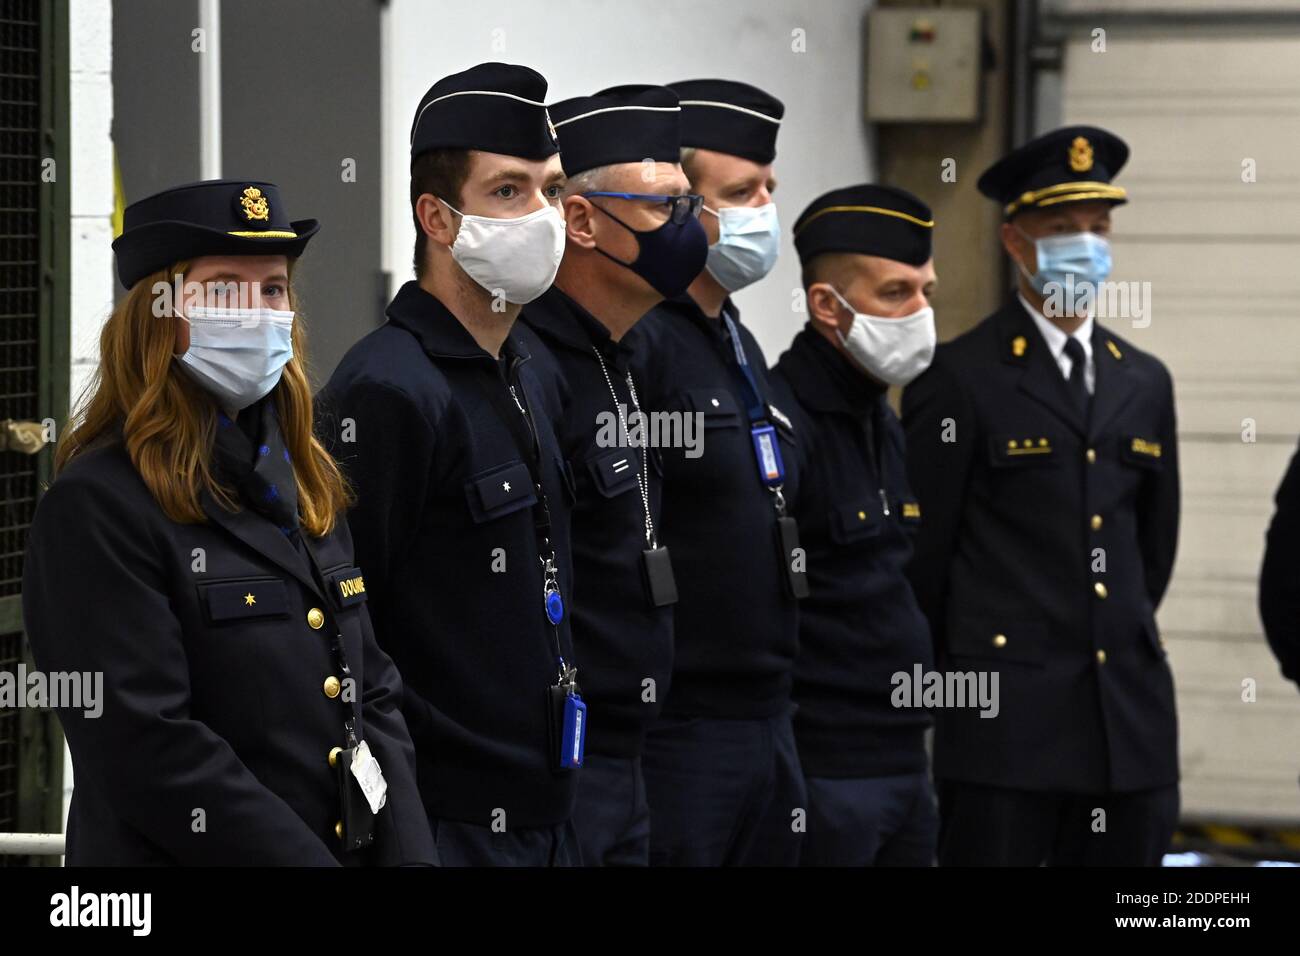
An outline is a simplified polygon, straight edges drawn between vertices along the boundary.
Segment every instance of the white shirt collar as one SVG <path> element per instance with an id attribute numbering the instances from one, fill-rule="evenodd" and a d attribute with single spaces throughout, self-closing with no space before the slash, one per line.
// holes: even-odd
<path id="1" fill-rule="evenodd" d="M 1048 319 L 1025 298 L 1022 292 L 1017 291 L 1017 296 L 1021 304 L 1033 320 L 1043 337 L 1053 358 L 1059 360 L 1069 335 Z M 1090 314 L 1084 321 L 1071 335 L 1081 343 L 1086 358 L 1091 360 L 1092 354 L 1091 336 L 1094 324 L 1094 317 Z"/>

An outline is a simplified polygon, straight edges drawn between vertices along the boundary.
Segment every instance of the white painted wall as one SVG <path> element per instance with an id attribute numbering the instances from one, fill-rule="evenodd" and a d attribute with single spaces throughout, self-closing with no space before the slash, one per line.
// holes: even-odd
<path id="1" fill-rule="evenodd" d="M 1149 327 L 1114 320 L 1115 330 L 1163 359 L 1175 377 L 1182 477 L 1182 519 L 1177 566 L 1158 618 L 1175 676 L 1179 710 L 1183 818 L 1294 824 L 1299 822 L 1300 696 L 1282 676 L 1262 634 L 1257 609 L 1258 575 L 1274 496 L 1300 433 L 1300 326 L 1295 322 L 1300 285 L 1294 263 L 1300 235 L 1300 182 L 1293 173 L 1300 146 L 1300 24 L 1230 31 L 1157 23 L 1110 31 L 1106 52 L 1092 52 L 1089 24 L 1082 25 L 1066 46 L 1062 87 L 1063 123 L 1094 123 L 1114 130 L 1128 141 L 1133 155 L 1117 180 L 1129 190 L 1130 202 L 1114 213 L 1115 280 L 1150 282 Z M 1257 181 L 1243 182 L 1243 159 L 1257 163 Z M 1256 440 L 1242 440 L 1247 419 L 1257 426 Z"/>
<path id="2" fill-rule="evenodd" d="M 424 92 L 440 77 L 491 60 L 527 64 L 549 80 L 548 100 L 555 101 L 621 83 L 659 83 L 713 76 L 753 83 L 781 99 L 787 105 L 775 167 L 780 186 L 775 196 L 785 234 L 781 258 L 772 275 L 735 298 L 771 362 L 788 344 L 805 319 L 791 311 L 792 296 L 801 284 L 789 228 L 809 201 L 829 189 L 873 178 L 871 139 L 862 117 L 861 46 L 864 16 L 874 0 L 819 0 L 815 4 L 788 0 L 613 0 L 555 0 L 527 4 L 514 0 L 482 0 L 476 3 L 430 3 L 425 0 L 392 0 L 385 25 L 384 268 L 392 274 L 394 289 L 410 277 L 414 233 L 409 210 L 409 131 L 415 108 Z M 795 30 L 804 30 L 806 52 L 791 51 Z"/>
<path id="3" fill-rule="evenodd" d="M 111 217 L 113 209 L 113 155 L 110 131 L 113 111 L 111 70 L 112 60 L 112 33 L 111 4 L 98 0 L 71 0 L 69 10 L 70 101 L 71 221 L 71 390 L 74 401 L 98 362 L 98 333 L 113 306 L 114 291 Z M 73 785 L 71 760 L 65 745 L 64 766 L 64 830 Z"/>
<path id="4" fill-rule="evenodd" d="M 114 203 L 111 127 L 113 111 L 112 80 L 112 5 L 101 0 L 71 0 L 69 9 L 71 178 L 71 306 L 72 396 L 74 400 L 98 362 L 98 333 L 113 306 L 114 289 L 111 217 Z"/>

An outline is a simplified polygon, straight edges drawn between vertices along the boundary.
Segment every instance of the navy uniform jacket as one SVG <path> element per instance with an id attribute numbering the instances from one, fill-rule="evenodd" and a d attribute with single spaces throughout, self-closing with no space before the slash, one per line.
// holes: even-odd
<path id="1" fill-rule="evenodd" d="M 674 611 L 675 654 L 672 691 L 664 707 L 666 714 L 740 719 L 774 716 L 788 709 L 792 668 L 798 640 L 797 601 L 785 591 L 783 562 L 779 559 L 773 496 L 759 476 L 743 394 L 732 371 L 738 365 L 721 319 L 708 318 L 687 295 L 653 308 L 628 334 L 636 337 L 635 382 L 646 382 L 642 402 L 645 410 L 676 412 L 702 417 L 702 455 L 676 446 L 662 449 L 664 470 L 662 542 L 670 547 L 679 595 Z M 787 472 L 783 493 L 788 502 L 797 498 L 799 479 L 793 432 L 784 413 L 773 415 Z M 724 306 L 737 324 L 747 359 L 764 392 L 770 392 L 763 354 L 729 299 Z"/>
<path id="2" fill-rule="evenodd" d="M 541 471 L 563 592 L 572 606 L 569 518 L 573 497 L 552 423 L 560 415 L 563 396 L 532 368 L 531 349 L 543 348 L 525 328 L 517 325 L 501 349 L 508 373 L 438 300 L 412 281 L 403 286 L 387 309 L 388 321 L 349 349 L 320 397 L 321 432 L 356 489 L 357 503 L 348 516 L 365 576 L 378 640 L 400 668 L 407 691 L 403 707 L 416 749 L 421 793 L 430 816 L 489 826 L 504 812 L 506 828 L 556 825 L 570 818 L 577 773 L 552 770 L 556 760 L 548 741 L 548 689 L 557 678 L 555 635 L 544 614 L 542 574 L 534 525 L 535 492 L 524 458 L 486 391 L 495 389 L 514 410 L 505 375 L 531 410 L 541 444 Z M 558 634 L 565 663 L 574 663 L 567 612 Z"/>
<path id="3" fill-rule="evenodd" d="M 1280 664 L 1283 675 L 1300 685 L 1300 451 L 1293 457 L 1275 496 L 1276 509 L 1267 533 L 1267 541 L 1259 587 L 1259 608 L 1266 636 Z"/>
<path id="4" fill-rule="evenodd" d="M 773 367 L 771 378 L 782 408 L 790 412 L 800 439 L 800 491 L 796 512 L 808 561 L 809 596 L 800 602 L 799 650 L 794 673 L 795 731 L 804 774 L 817 777 L 871 777 L 923 772 L 928 763 L 923 736 L 931 720 L 923 708 L 893 706 L 894 674 L 903 672 L 912 685 L 917 665 L 924 673 L 933 667 L 930 631 L 904 572 L 922 515 L 906 477 L 903 430 L 887 400 L 885 387 L 872 381 L 821 335 L 807 326 Z"/>
<path id="5" fill-rule="evenodd" d="M 1131 791 L 1174 784 L 1178 775 L 1173 681 L 1153 617 L 1171 575 L 1178 529 L 1179 481 L 1172 380 L 1162 363 L 1096 324 L 1091 342 L 1097 378 L 1087 423 L 1037 327 L 1016 299 L 969 332 L 938 348 L 933 365 L 903 395 L 909 474 L 925 514 L 910 575 L 937 642 L 940 663 L 957 672 L 999 671 L 1000 713 L 983 719 L 976 708 L 940 710 L 936 716 L 935 773 L 938 778 L 1023 789 L 1086 793 Z"/>
<path id="6" fill-rule="evenodd" d="M 55 480 L 37 508 L 26 557 L 23 589 L 24 619 L 37 665 L 44 671 L 103 672 L 102 715 L 88 718 L 80 708 L 59 710 L 73 759 L 76 782 L 69 813 L 66 853 L 68 865 L 305 865 L 434 863 L 438 858 L 419 799 L 411 742 L 399 708 L 402 685 L 392 661 L 376 646 L 365 604 L 322 592 L 306 559 L 273 523 L 248 509 L 232 514 L 205 497 L 206 524 L 172 522 L 159 508 L 119 440 L 79 455 Z M 375 844 L 360 853 L 344 853 L 334 830 L 341 814 L 336 771 L 329 766 L 330 751 L 343 745 L 346 713 L 356 713 L 358 737 L 367 741 L 387 780 L 387 803 L 378 813 Z M 342 520 L 332 534 L 312 542 L 326 580 L 339 569 L 354 579 L 352 541 Z M 337 674 L 330 644 L 340 629 L 355 690 L 328 697 L 324 682 Z"/>
<path id="7" fill-rule="evenodd" d="M 631 351 L 627 336 L 615 344 L 604 326 L 555 286 L 524 309 L 523 318 L 549 348 L 533 358 L 567 383 L 568 402 L 564 418 L 557 426 L 577 495 L 572 521 L 574 579 L 572 622 L 574 646 L 582 661 L 581 686 L 593 720 L 586 749 L 607 756 L 630 758 L 640 754 L 646 725 L 658 715 L 671 681 L 673 627 L 672 606 L 654 607 L 642 579 L 642 553 L 647 547 L 644 505 L 636 476 L 648 467 L 648 498 L 656 530 L 660 521 L 661 465 L 657 448 L 602 447 L 598 420 L 619 422 L 611 385 L 627 416 L 634 411 L 626 380 Z M 608 383 L 594 350 L 598 347 L 608 372 Z M 644 400 L 642 384 L 634 380 L 639 400 Z M 652 679 L 653 695 L 642 683 Z"/>

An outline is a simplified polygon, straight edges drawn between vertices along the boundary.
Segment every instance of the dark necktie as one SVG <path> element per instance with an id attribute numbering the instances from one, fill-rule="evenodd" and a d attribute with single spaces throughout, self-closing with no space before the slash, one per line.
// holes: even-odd
<path id="1" fill-rule="evenodd" d="M 239 413 L 237 423 L 218 410 L 214 450 L 215 464 L 225 479 L 235 485 L 244 503 L 254 511 L 276 524 L 284 534 L 290 535 L 298 526 L 296 482 L 289 453 L 280 429 L 273 396 L 268 396 Z"/>
<path id="2" fill-rule="evenodd" d="M 1089 409 L 1091 397 L 1087 389 L 1085 379 L 1085 366 L 1086 358 L 1083 346 L 1075 337 L 1069 336 L 1065 344 L 1064 352 L 1071 360 L 1071 367 L 1067 381 L 1067 385 L 1079 408 L 1086 414 Z"/>

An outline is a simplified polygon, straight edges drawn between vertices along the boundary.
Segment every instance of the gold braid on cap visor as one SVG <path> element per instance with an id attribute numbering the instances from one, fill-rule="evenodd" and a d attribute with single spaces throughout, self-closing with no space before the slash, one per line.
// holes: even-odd
<path id="1" fill-rule="evenodd" d="M 1093 199 L 1114 200 L 1124 200 L 1127 196 L 1126 190 L 1106 183 L 1085 181 L 1073 181 L 1022 193 L 1018 198 L 1005 206 L 1004 211 L 1005 215 L 1010 215 L 1022 207 L 1036 205 L 1041 207 L 1064 202 Z"/>
<path id="2" fill-rule="evenodd" d="M 230 231 L 226 234 L 238 237 L 284 238 L 298 238 L 297 232 L 282 230 L 264 230 L 262 231 Z"/>

